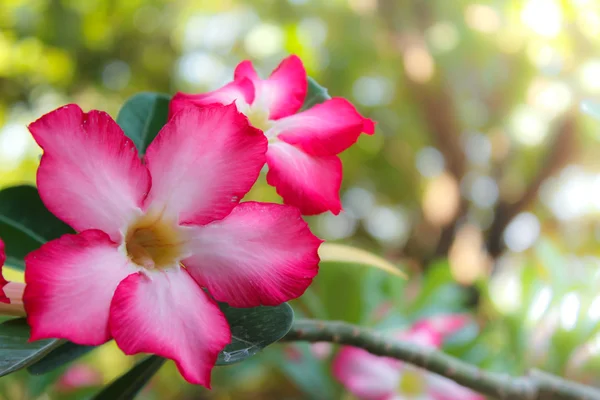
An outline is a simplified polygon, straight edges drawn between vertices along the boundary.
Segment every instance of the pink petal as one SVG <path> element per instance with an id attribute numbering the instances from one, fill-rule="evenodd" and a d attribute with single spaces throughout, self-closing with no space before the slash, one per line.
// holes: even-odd
<path id="1" fill-rule="evenodd" d="M 254 101 L 255 91 L 254 86 L 251 80 L 243 78 L 230 83 L 217 90 L 211 92 L 199 94 L 187 94 L 179 92 L 171 100 L 169 108 L 169 112 L 170 118 L 182 109 L 191 105 L 200 106 L 205 106 L 215 104 L 228 105 L 234 102 L 241 102 L 245 104 L 250 104 Z"/>
<path id="2" fill-rule="evenodd" d="M 440 315 L 427 318 L 418 321 L 412 326 L 411 331 L 416 332 L 423 332 L 424 334 L 439 335 L 442 340 L 464 328 L 472 319 L 466 314 L 452 314 L 450 315 Z"/>
<path id="3" fill-rule="evenodd" d="M 332 372 L 335 378 L 339 381 L 353 394 L 362 400 L 386 400 L 394 396 L 399 383 L 400 373 L 400 364 L 397 360 L 385 357 L 381 357 L 373 355 L 362 349 L 345 346 L 340 351 L 334 360 L 332 366 Z"/>
<path id="4" fill-rule="evenodd" d="M 234 208 L 255 182 L 265 161 L 267 140 L 261 131 L 249 126 L 247 118 L 238 112 L 234 105 L 225 106 L 213 105 L 200 109 L 195 107 L 191 107 L 178 113 L 168 122 L 148 148 L 146 155 L 146 161 L 152 177 L 153 183 L 145 205 L 161 210 L 165 213 L 179 218 L 180 224 L 204 224 L 225 217 Z"/>
<path id="5" fill-rule="evenodd" d="M 59 379 L 57 383 L 57 389 L 62 392 L 71 392 L 86 387 L 103 385 L 103 376 L 98 370 L 86 364 L 81 363 L 70 366 L 67 370 Z"/>
<path id="6" fill-rule="evenodd" d="M 427 381 L 429 394 L 433 400 L 454 400 L 458 399 L 463 400 L 485 400 L 485 397 L 469 389 L 462 386 L 451 380 L 433 373 L 427 373 Z"/>
<path id="7" fill-rule="evenodd" d="M 225 302 L 235 307 L 251 307 L 261 305 L 277 305 L 297 297 L 304 293 L 318 271 L 319 258 L 317 252 L 321 240 L 312 234 L 296 208 L 282 205 L 252 202 L 244 202 L 234 209 L 229 216 L 202 227 L 194 227 L 189 240 L 189 251 L 194 254 L 183 262 L 199 285 L 207 287 L 216 300 Z"/>
<path id="8" fill-rule="evenodd" d="M 10 300 L 7 296 L 4 290 L 4 288 L 8 283 L 8 282 L 4 277 L 2 273 L 2 270 L 6 259 L 4 242 L 0 239 L 0 290 L 0 303 L 10 304 Z"/>
<path id="9" fill-rule="evenodd" d="M 368 118 L 364 118 L 363 122 L 363 126 L 362 131 L 363 132 L 369 135 L 373 135 L 375 132 L 375 125 L 376 125 L 375 121 L 372 120 Z"/>
<path id="10" fill-rule="evenodd" d="M 248 79 L 255 83 L 261 80 L 259 77 L 253 66 L 252 62 L 249 60 L 245 60 L 239 63 L 234 72 L 234 80 Z"/>
<path id="11" fill-rule="evenodd" d="M 23 298 L 28 322 L 31 327 L 31 341 L 47 338 L 58 338 L 67 339 L 81 345 L 100 345 L 111 338 L 108 327 L 108 318 L 111 299 L 119 282 L 136 270 L 127 257 L 109 237 L 106 233 L 98 230 L 86 230 L 77 235 L 66 235 L 43 245 L 25 257 L 26 268 L 25 273 L 26 285 Z"/>
<path id="12" fill-rule="evenodd" d="M 320 156 L 329 156 L 341 153 L 356 142 L 361 133 L 365 131 L 365 121 L 373 122 L 362 117 L 350 102 L 342 98 L 333 98 L 302 112 L 282 119 L 276 122 L 269 134 L 274 135 L 278 134 L 279 139 L 300 148 L 308 154 Z M 372 127 L 366 126 L 373 133 Z"/>
<path id="13" fill-rule="evenodd" d="M 276 120 L 296 113 L 302 106 L 306 96 L 308 84 L 307 81 L 307 75 L 301 60 L 296 55 L 291 55 L 282 61 L 279 65 L 272 73 L 268 79 L 262 80 L 259 78 L 250 61 L 244 61 L 237 66 L 233 77 L 237 81 L 245 78 L 252 81 L 256 89 L 256 97 L 255 102 L 258 102 L 269 109 L 269 119 Z"/>
<path id="14" fill-rule="evenodd" d="M 120 236 L 119 231 L 130 219 L 141 205 L 150 187 L 150 179 L 147 169 L 143 166 L 132 141 L 124 135 L 122 131 L 107 113 L 95 110 L 85 113 L 76 105 L 71 104 L 60 108 L 45 115 L 28 126 L 34 138 L 44 151 L 37 174 L 37 182 L 40 195 L 44 203 L 51 212 L 78 231 L 89 229 L 98 229 L 108 233 L 115 241 Z"/>
<path id="15" fill-rule="evenodd" d="M 400 332 L 394 336 L 403 341 L 411 342 L 424 347 L 441 348 L 443 341 L 443 336 L 434 330 L 426 329 L 413 328 L 407 331 Z"/>
<path id="16" fill-rule="evenodd" d="M 117 344 L 126 354 L 151 353 L 174 360 L 181 374 L 188 382 L 210 387 L 210 375 L 219 353 L 231 340 L 230 329 L 224 316 L 214 301 L 203 291 L 183 268 L 172 268 L 146 274 L 140 273 L 132 274 L 119 284 L 114 296 L 110 310 L 110 328 Z"/>
<path id="17" fill-rule="evenodd" d="M 341 210 L 341 203 L 339 193 L 342 177 L 342 165 L 340 159 L 336 156 L 319 157 L 309 155 L 298 148 L 289 144 L 279 141 L 269 145 L 267 156 L 267 162 L 269 169 L 267 176 L 267 182 L 276 188 L 277 193 L 282 197 L 285 203 L 299 208 L 304 215 L 314 215 L 329 211 L 337 215 Z"/>

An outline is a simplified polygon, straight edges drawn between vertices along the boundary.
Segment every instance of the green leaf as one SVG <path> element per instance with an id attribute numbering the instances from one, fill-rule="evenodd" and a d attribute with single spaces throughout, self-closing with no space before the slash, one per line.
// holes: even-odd
<path id="1" fill-rule="evenodd" d="M 162 366 L 166 360 L 157 356 L 150 356 L 136 365 L 123 375 L 108 385 L 93 398 L 96 400 L 127 400 L 134 399 L 137 394 L 158 371 Z"/>
<path id="2" fill-rule="evenodd" d="M 149 92 L 143 92 L 135 95 L 128 99 L 122 107 L 117 117 L 117 122 L 128 137 L 132 140 L 139 151 L 140 155 L 144 154 L 148 146 L 154 139 L 160 130 L 167 122 L 170 97 L 165 94 Z"/>
<path id="3" fill-rule="evenodd" d="M 73 361 L 95 349 L 97 346 L 84 346 L 69 342 L 65 342 L 54 349 L 44 357 L 27 368 L 29 372 L 36 375 L 45 374 Z"/>
<path id="4" fill-rule="evenodd" d="M 251 308 L 235 308 L 221 302 L 220 306 L 230 325 L 232 334 L 232 343 L 227 346 L 219 355 L 216 365 L 227 365 L 239 362 L 257 353 L 270 344 L 279 340 L 290 330 L 293 320 L 293 309 L 286 303 L 273 307 L 262 306 Z"/>
<path id="5" fill-rule="evenodd" d="M 67 233 L 73 233 L 72 229 L 57 218 L 47 210 L 40 198 L 36 188 L 32 186 L 24 185 L 11 187 L 0 191 L 0 236 L 5 243 L 7 258 L 7 264 L 19 269 L 24 270 L 24 257 L 30 252 L 38 248 L 46 242 L 57 238 Z"/>
<path id="6" fill-rule="evenodd" d="M 312 78 L 308 76 L 308 86 L 307 95 L 301 110 L 306 110 L 314 106 L 314 105 L 322 103 L 331 98 L 331 97 L 328 93 L 327 89 L 321 86 Z"/>
<path id="7" fill-rule="evenodd" d="M 60 344 L 61 341 L 54 339 L 41 340 L 29 343 L 30 330 L 24 318 L 10 320 L 0 324 L 0 376 L 3 376 L 28 366 L 34 363 Z"/>

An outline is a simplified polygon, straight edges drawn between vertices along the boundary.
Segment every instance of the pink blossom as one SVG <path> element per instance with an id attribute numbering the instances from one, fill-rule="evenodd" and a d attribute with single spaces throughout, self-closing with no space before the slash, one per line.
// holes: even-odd
<path id="1" fill-rule="evenodd" d="M 244 61 L 236 67 L 234 81 L 213 92 L 193 95 L 181 93 L 176 94 L 171 103 L 171 115 L 191 104 L 204 106 L 216 103 L 227 104 L 234 102 L 239 110 L 247 115 L 253 126 L 263 131 L 268 139 L 269 145 L 266 157 L 268 167 L 267 182 L 274 187 L 285 203 L 299 207 L 304 215 L 318 214 L 329 210 L 336 215 L 342 210 L 339 193 L 342 177 L 342 164 L 337 155 L 355 143 L 362 132 L 374 134 L 374 122 L 361 116 L 350 102 L 342 98 L 332 98 L 307 110 L 299 112 L 307 96 L 307 75 L 301 60 L 296 56 L 292 55 L 281 62 L 267 79 L 260 79 L 250 61 Z"/>
<path id="2" fill-rule="evenodd" d="M 101 385 L 103 382 L 102 374 L 97 370 L 86 364 L 81 363 L 75 364 L 69 367 L 65 373 L 61 376 L 57 383 L 57 389 L 61 392 L 65 393 L 74 391 L 81 388 Z"/>
<path id="3" fill-rule="evenodd" d="M 347 389 L 361 400 L 483 400 L 484 397 L 461 386 L 450 380 L 440 376 L 406 364 L 392 358 L 376 356 L 360 348 L 345 346 L 340 350 L 333 363 L 333 374 Z M 462 328 L 468 321 L 467 317 L 462 315 L 449 315 L 419 321 L 408 330 L 399 333 L 397 337 L 402 340 L 412 342 L 421 346 L 439 348 L 444 338 Z"/>
<path id="4" fill-rule="evenodd" d="M 86 114 L 76 105 L 67 105 L 43 116 L 28 127 L 44 152 L 37 175 L 38 190 L 46 208 L 78 231 L 47 243 L 26 257 L 24 303 L 32 339 L 61 338 L 83 345 L 99 345 L 113 338 L 125 354 L 152 353 L 174 360 L 183 377 L 190 382 L 210 387 L 210 375 L 218 354 L 231 339 L 230 327 L 215 300 L 237 307 L 276 305 L 302 295 L 318 271 L 318 248 L 321 241 L 312 234 L 296 208 L 282 205 L 253 202 L 238 203 L 255 182 L 265 160 L 267 140 L 233 105 L 186 109 L 178 113 L 163 127 L 141 161 L 133 143 L 106 113 L 93 110 Z"/>

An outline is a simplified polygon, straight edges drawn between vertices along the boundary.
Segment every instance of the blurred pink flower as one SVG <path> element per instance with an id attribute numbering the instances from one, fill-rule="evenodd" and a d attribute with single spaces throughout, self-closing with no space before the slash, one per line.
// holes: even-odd
<path id="1" fill-rule="evenodd" d="M 361 400 L 405 400 L 409 399 L 430 400 L 483 400 L 484 397 L 443 377 L 403 363 L 395 359 L 373 355 L 362 349 L 346 346 L 340 350 L 333 363 L 333 374 L 347 389 Z M 464 315 L 450 315 L 435 317 L 418 321 L 408 330 L 399 333 L 395 336 L 404 341 L 409 341 L 425 347 L 440 348 L 445 337 L 454 333 L 464 327 L 470 319 Z"/>
<path id="2" fill-rule="evenodd" d="M 57 390 L 61 392 L 70 392 L 82 388 L 101 385 L 103 382 L 102 374 L 97 370 L 86 364 L 74 364 L 61 376 L 57 383 Z"/>

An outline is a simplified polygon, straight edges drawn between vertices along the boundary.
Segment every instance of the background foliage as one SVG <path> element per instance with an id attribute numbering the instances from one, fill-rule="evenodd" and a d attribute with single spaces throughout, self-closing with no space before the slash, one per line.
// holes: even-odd
<path id="1" fill-rule="evenodd" d="M 26 125 L 47 111 L 69 102 L 106 110 L 115 118 L 123 102 L 137 91 L 198 92 L 214 89 L 231 79 L 234 66 L 242 59 L 250 58 L 265 75 L 288 53 L 299 54 L 311 75 L 335 96 L 348 97 L 364 114 L 378 121 L 377 135 L 361 138 L 356 146 L 344 153 L 343 214 L 309 218 L 313 228 L 322 238 L 368 249 L 393 261 L 411 274 L 407 281 L 361 265 L 323 263 L 319 277 L 306 294 L 292 304 L 297 315 L 349 321 L 383 328 L 400 327 L 428 314 L 471 310 L 478 321 L 449 344 L 446 351 L 486 368 L 518 374 L 532 365 L 591 384 L 600 384 L 592 372 L 600 365 L 600 298 L 596 289 L 600 279 L 597 239 L 600 235 L 599 101 L 600 85 L 600 5 L 592 0 L 457 1 L 435 0 L 251 0 L 203 1 L 129 0 L 3 0 L 0 4 L 0 187 L 33 182 L 40 152 L 27 133 Z M 213 392 L 185 384 L 171 363 L 167 363 L 144 390 L 144 398 L 257 398 L 338 398 L 344 392 L 330 377 L 327 357 L 322 361 L 308 345 L 274 345 L 242 364 L 215 369 Z M 36 376 L 23 371 L 0 380 L 0 395 L 6 398 L 37 398 L 47 390 L 51 398 L 79 398 L 124 373 L 137 359 L 123 356 L 111 342 L 85 356 L 74 370 Z M 277 202 L 275 191 L 262 180 L 248 198 Z M 79 377 L 89 388 L 73 388 L 68 376 Z"/>

